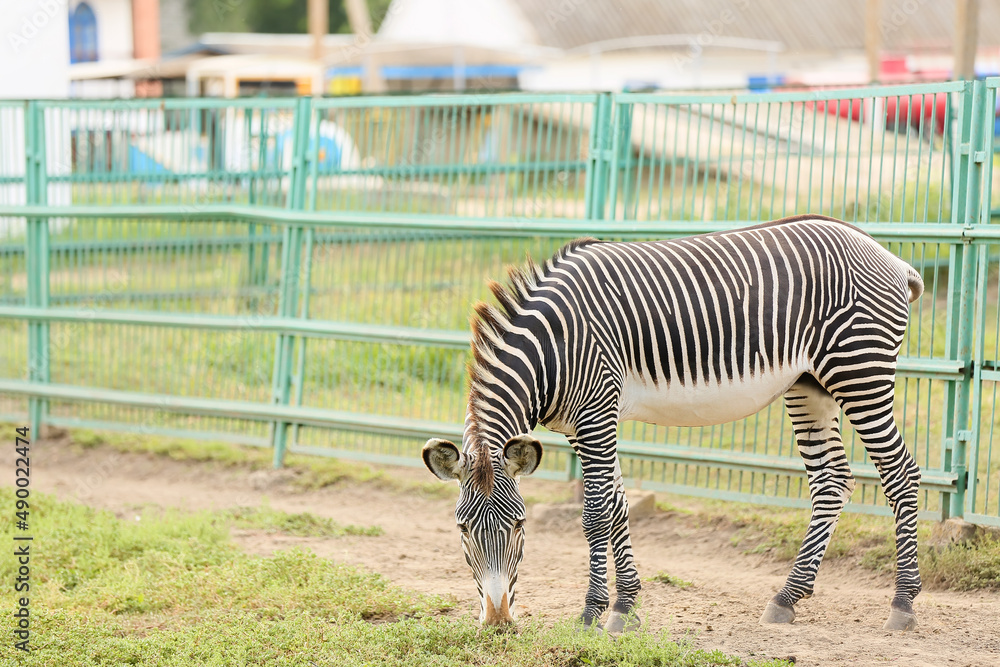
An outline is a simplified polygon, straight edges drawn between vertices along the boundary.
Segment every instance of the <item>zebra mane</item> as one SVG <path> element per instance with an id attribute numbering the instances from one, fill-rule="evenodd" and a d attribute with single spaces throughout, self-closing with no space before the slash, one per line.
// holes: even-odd
<path id="1" fill-rule="evenodd" d="M 588 237 L 572 241 L 561 248 L 543 265 L 538 264 L 528 257 L 524 266 L 507 266 L 508 286 L 492 280 L 487 285 L 500 307 L 484 302 L 477 302 L 474 307 L 475 315 L 472 320 L 472 348 L 473 358 L 468 367 L 470 382 L 469 412 L 472 416 L 470 430 L 475 454 L 469 479 L 487 495 L 492 491 L 494 479 L 492 453 L 485 439 L 477 436 L 481 434 L 481 426 L 476 418 L 475 406 L 485 402 L 484 390 L 494 378 L 490 371 L 498 362 L 497 351 L 502 343 L 503 336 L 512 329 L 512 319 L 522 312 L 526 302 L 538 287 L 539 282 L 547 276 L 554 264 L 563 259 L 574 250 L 599 241 Z"/>
<path id="2" fill-rule="evenodd" d="M 482 301 L 474 305 L 475 316 L 472 320 L 472 348 L 474 360 L 469 370 L 473 388 L 478 380 L 488 379 L 488 369 L 497 362 L 496 351 L 502 341 L 502 337 L 510 330 L 513 318 L 522 312 L 525 303 L 537 289 L 540 281 L 547 277 L 553 266 L 575 250 L 600 241 L 590 236 L 569 242 L 560 249 L 543 265 L 536 264 L 529 256 L 523 267 L 507 266 L 508 286 L 495 281 L 489 281 L 488 286 L 500 308 Z"/>

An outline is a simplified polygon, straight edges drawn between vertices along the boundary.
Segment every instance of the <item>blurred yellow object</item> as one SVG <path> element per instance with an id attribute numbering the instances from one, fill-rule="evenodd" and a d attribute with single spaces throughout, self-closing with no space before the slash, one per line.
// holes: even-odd
<path id="1" fill-rule="evenodd" d="M 333 95 L 356 95 L 361 93 L 362 85 L 360 77 L 335 77 L 331 79 L 329 86 L 329 93 Z"/>

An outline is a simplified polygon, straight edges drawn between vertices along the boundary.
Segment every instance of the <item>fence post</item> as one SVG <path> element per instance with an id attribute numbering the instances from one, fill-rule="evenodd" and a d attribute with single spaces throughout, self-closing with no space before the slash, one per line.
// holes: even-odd
<path id="1" fill-rule="evenodd" d="M 287 208 L 291 210 L 304 210 L 308 174 L 309 146 L 312 110 L 310 96 L 297 99 L 293 129 L 293 145 Z M 295 317 L 300 296 L 299 289 L 301 278 L 304 227 L 289 225 L 283 230 L 282 257 L 278 312 L 278 317 Z M 293 378 L 292 370 L 296 336 L 289 334 L 279 334 L 276 344 L 272 403 L 288 406 Z M 280 421 L 274 423 L 272 433 L 273 464 L 276 469 L 283 465 L 288 435 L 289 423 Z"/>
<path id="2" fill-rule="evenodd" d="M 305 191 L 303 195 L 303 209 L 309 211 L 315 211 L 319 176 L 320 126 L 321 118 L 318 110 L 315 116 L 310 116 L 310 124 L 315 119 L 315 126 L 311 131 L 315 132 L 316 141 L 308 146 L 308 167 Z M 310 227 L 305 230 L 304 263 L 301 274 L 301 302 L 299 318 L 308 319 L 311 289 L 312 262 L 315 245 L 315 229 Z M 296 371 L 293 378 L 294 405 L 302 405 L 308 341 L 307 337 L 301 337 Z M 293 431 L 291 443 L 294 447 L 299 444 L 300 425 L 296 425 Z M 311 183 L 312 187 L 307 186 Z"/>
<path id="3" fill-rule="evenodd" d="M 966 502 L 968 445 L 976 446 L 975 429 L 978 425 L 973 417 L 979 414 L 978 406 L 973 406 L 975 367 L 973 344 L 975 340 L 976 316 L 977 250 L 970 241 L 954 246 L 949 279 L 954 301 L 948 318 L 952 320 L 949 330 L 955 332 L 950 350 L 963 363 L 963 378 L 954 383 L 949 396 L 952 410 L 951 429 L 945 429 L 944 468 L 958 475 L 955 493 L 947 495 L 947 508 L 942 501 L 942 518 L 963 516 Z M 957 145 L 958 158 L 953 203 L 953 219 L 956 224 L 966 226 L 979 224 L 982 207 L 982 191 L 985 133 L 984 100 L 987 94 L 983 81 L 968 82 L 962 98 L 960 140 Z"/>
<path id="4" fill-rule="evenodd" d="M 247 227 L 248 242 L 247 251 L 247 284 L 250 290 L 248 301 L 251 312 L 256 311 L 259 305 L 253 291 L 259 284 L 266 284 L 267 254 L 258 252 L 256 244 L 257 223 L 249 223 Z M 248 206 L 254 206 L 258 204 L 257 197 L 258 177 L 252 175 L 253 169 L 252 157 L 248 156 L 247 169 L 252 174 L 248 179 Z M 258 168 L 263 171 L 268 168 L 266 161 L 266 152 L 267 138 L 265 134 L 262 119 L 258 135 Z M 253 126 L 255 113 L 253 109 L 246 109 L 245 114 L 246 133 L 244 139 L 247 146 L 253 146 Z M 264 111 L 260 110 L 260 118 L 264 119 Z M 265 281 L 259 281 L 261 277 L 265 277 Z M 258 253 L 264 256 L 258 257 Z"/>
<path id="5" fill-rule="evenodd" d="M 975 340 L 973 352 L 975 367 L 972 398 L 972 445 L 969 449 L 966 475 L 968 479 L 965 500 L 965 515 L 976 514 L 977 475 L 979 468 L 979 457 L 982 447 L 979 438 L 981 421 L 983 384 L 982 375 L 985 356 L 985 326 L 990 265 L 989 257 L 990 245 L 984 244 L 979 247 L 979 277 L 977 285 L 978 302 L 976 312 Z M 982 171 L 982 183 L 984 187 L 979 223 L 986 225 L 991 224 L 992 208 L 992 183 L 995 135 L 996 87 L 984 87 L 982 110 Z"/>
<path id="6" fill-rule="evenodd" d="M 612 129 L 611 164 L 609 174 L 609 217 L 614 220 L 617 216 L 617 207 L 619 196 L 619 189 L 623 190 L 623 220 L 632 218 L 632 205 L 634 197 L 631 191 L 631 138 L 632 120 L 634 105 L 630 103 L 612 105 Z"/>
<path id="7" fill-rule="evenodd" d="M 592 124 L 590 131 L 585 196 L 585 215 L 588 220 L 603 220 L 606 215 L 606 204 L 609 187 L 610 166 L 613 159 L 612 146 L 612 105 L 613 99 L 611 93 L 600 93 L 595 101 Z"/>
<path id="8" fill-rule="evenodd" d="M 47 201 L 47 180 L 46 147 L 44 127 L 44 110 L 37 101 L 27 101 L 24 120 L 25 134 L 25 174 L 26 204 L 31 205 L 44 205 Z M 27 306 L 47 308 L 49 304 L 49 238 L 48 217 L 29 217 L 26 221 L 26 248 Z M 48 383 L 50 379 L 49 356 L 49 323 L 44 321 L 28 323 L 28 381 Z M 39 437 L 47 406 L 45 398 L 29 398 L 29 424 L 33 437 Z"/>

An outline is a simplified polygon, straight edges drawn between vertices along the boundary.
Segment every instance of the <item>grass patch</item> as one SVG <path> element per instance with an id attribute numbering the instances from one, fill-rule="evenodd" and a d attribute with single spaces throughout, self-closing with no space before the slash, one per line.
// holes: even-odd
<path id="1" fill-rule="evenodd" d="M 783 667 L 789 663 L 775 660 L 750 661 L 672 641 L 665 632 L 644 631 L 612 641 L 605 636 L 578 632 L 569 622 L 550 629 L 535 620 L 520 624 L 518 633 L 483 631 L 473 619 L 440 616 L 454 604 L 440 597 L 416 595 L 397 588 L 378 575 L 327 561 L 303 550 L 290 550 L 265 559 L 244 554 L 227 537 L 233 514 L 164 512 L 143 514 L 137 522 L 41 494 L 32 494 L 33 548 L 31 590 L 31 654 L 21 655 L 6 641 L 0 649 L 0 662 L 37 666 L 217 666 L 226 665 L 310 667 L 317 665 L 457 666 L 461 665 L 556 666 L 716 667 L 721 666 Z M 285 526 L 284 519 L 265 512 L 236 519 Z M 10 515 L 1 515 L 0 539 L 10 540 L 15 529 Z M 0 577 L 13 579 L 14 559 L 1 559 Z M 12 614 L 2 615 L 0 630 L 9 638 L 14 627 Z M 13 488 L 0 488 L 0 503 L 13 504 Z"/>
<path id="2" fill-rule="evenodd" d="M 446 600 L 416 597 L 400 591 L 380 577 L 326 561 L 306 551 L 288 551 L 267 559 L 246 555 L 230 541 L 229 529 L 235 519 L 227 512 L 146 511 L 135 520 L 120 520 L 113 514 L 35 493 L 31 495 L 33 533 L 38 550 L 32 557 L 32 601 L 51 608 L 107 613 L 112 615 L 165 612 L 196 616 L 235 605 L 271 617 L 280 617 L 292 609 L 320 614 L 355 613 L 365 617 L 386 617 L 419 612 L 427 613 L 451 606 Z M 253 524 L 303 525 L 302 515 L 287 515 L 291 519 L 279 521 L 279 513 L 272 510 L 253 518 Z M 13 581 L 15 565 L 12 558 L 2 560 L 0 575 Z M 14 531 L 11 517 L 0 518 L 0 530 L 9 539 Z M 13 489 L 0 488 L 0 501 L 14 506 Z M 332 530 L 337 527 L 319 522 L 306 524 Z"/>
<path id="3" fill-rule="evenodd" d="M 236 527 L 271 532 L 278 532 L 301 537 L 339 537 L 347 535 L 366 536 L 379 536 L 384 533 L 380 526 L 342 525 L 331 519 L 308 513 L 287 513 L 265 506 L 259 508 L 249 507 L 241 507 L 227 511 Z"/>
<path id="4" fill-rule="evenodd" d="M 511 667 L 722 667 L 786 667 L 792 663 L 781 660 L 743 660 L 718 651 L 697 650 L 669 639 L 665 633 L 640 632 L 612 640 L 605 636 L 579 632 L 567 623 L 548 629 L 536 623 L 522 624 L 519 633 L 481 631 L 473 621 L 436 617 L 406 619 L 396 623 L 372 624 L 356 617 L 324 618 L 305 612 L 288 621 L 259 620 L 248 614 L 214 613 L 206 615 L 198 624 L 181 623 L 173 627 L 146 627 L 139 631 L 120 633 L 105 625 L 95 625 L 92 620 L 55 612 L 38 615 L 37 635 L 53 635 L 53 640 L 35 650 L 22 665 L 86 664 L 96 666 L 123 665 L 176 667 L 194 665 L 209 667 L 226 665 L 308 667 L 318 666 L 457 667 L 480 665 Z M 78 657 L 86 662 L 70 663 Z"/>
<path id="5" fill-rule="evenodd" d="M 959 544 L 937 547 L 923 543 L 919 545 L 918 560 L 922 581 L 926 587 L 951 589 L 964 591 L 981 589 L 1000 590 L 1000 538 L 986 536 L 970 544 Z M 863 565 L 879 572 L 893 573 L 895 566 L 895 544 L 889 538 L 885 543 L 867 551 L 861 561 Z"/>
<path id="6" fill-rule="evenodd" d="M 672 586 L 683 589 L 691 588 L 694 584 L 692 582 L 684 580 L 668 573 L 662 571 L 647 580 L 649 581 L 660 582 Z"/>
<path id="7" fill-rule="evenodd" d="M 767 554 L 779 560 L 794 560 L 807 530 L 810 516 L 808 508 L 793 510 L 737 504 L 726 511 L 719 511 L 710 504 L 706 516 L 714 521 L 727 520 L 738 529 L 731 539 L 732 544 L 746 553 L 757 554 Z M 826 560 L 860 555 L 870 548 L 880 545 L 886 540 L 891 540 L 894 530 L 891 518 L 845 513 L 841 517 L 826 554 Z"/>

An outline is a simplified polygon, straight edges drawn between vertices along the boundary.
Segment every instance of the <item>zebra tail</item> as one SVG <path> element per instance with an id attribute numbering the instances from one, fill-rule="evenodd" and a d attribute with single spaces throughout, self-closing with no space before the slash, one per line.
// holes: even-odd
<path id="1" fill-rule="evenodd" d="M 907 282 L 910 292 L 908 301 L 911 303 L 915 302 L 923 294 L 924 288 L 924 284 L 919 272 L 911 266 L 907 266 L 908 270 L 907 275 Z"/>

